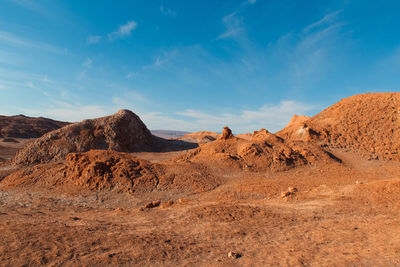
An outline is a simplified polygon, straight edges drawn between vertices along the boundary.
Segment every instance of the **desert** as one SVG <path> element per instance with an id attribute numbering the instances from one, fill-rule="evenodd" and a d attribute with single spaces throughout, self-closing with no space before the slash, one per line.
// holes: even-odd
<path id="1" fill-rule="evenodd" d="M 204 136 L 213 136 L 208 133 L 193 134 L 199 143 L 185 143 L 181 140 L 163 140 L 153 136 L 141 120 L 133 112 L 122 110 L 111 116 L 67 125 L 45 133 L 42 137 L 25 140 L 20 136 L 13 136 L 21 143 L 2 141 L 0 196 L 0 224 L 1 234 L 0 244 L 1 266 L 38 265 L 84 265 L 197 266 L 264 266 L 268 265 L 291 266 L 394 266 L 399 264 L 400 243 L 399 234 L 400 188 L 399 135 L 400 93 L 379 93 L 358 95 L 346 98 L 311 118 L 297 116 L 283 129 L 274 134 L 265 129 L 255 131 L 248 140 L 230 134 L 215 136 L 213 141 L 202 142 Z M 368 107 L 370 115 L 366 117 L 364 107 Z M 10 150 L 16 154 L 10 159 Z"/>
<path id="2" fill-rule="evenodd" d="M 319 1 L 261 0 L 141 1 L 0 0 L 0 267 L 61 266 L 226 266 L 393 267 L 400 266 L 400 1 L 346 0 Z"/>

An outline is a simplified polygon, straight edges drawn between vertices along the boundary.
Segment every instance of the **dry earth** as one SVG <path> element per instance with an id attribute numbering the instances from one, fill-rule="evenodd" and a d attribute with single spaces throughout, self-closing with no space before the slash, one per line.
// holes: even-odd
<path id="1" fill-rule="evenodd" d="M 400 266 L 400 163 L 397 156 L 398 132 L 398 94 L 376 96 L 381 100 L 388 101 L 388 105 L 376 103 L 374 95 L 356 97 L 342 101 L 313 118 L 295 117 L 291 124 L 276 136 L 263 129 L 244 139 L 233 137 L 206 143 L 190 151 L 167 150 L 163 152 L 138 151 L 130 153 L 99 150 L 68 154 L 65 159 L 21 166 L 4 162 L 0 164 L 0 266 L 102 266 L 106 265 L 151 266 Z M 354 121 L 350 115 L 364 110 L 369 103 L 377 109 L 367 117 L 358 116 Z M 368 151 L 354 141 L 354 131 L 360 132 L 358 139 L 368 144 Z M 343 138 L 337 135 L 337 129 L 343 129 Z M 300 137 L 298 129 L 305 129 Z M 379 135 L 373 143 L 370 138 Z M 346 110 L 355 107 L 356 111 Z"/>
<path id="2" fill-rule="evenodd" d="M 336 152 L 344 161 L 343 166 L 337 163 L 318 166 L 305 166 L 284 172 L 274 173 L 269 172 L 255 173 L 247 171 L 220 171 L 213 174 L 225 182 L 214 190 L 197 194 L 173 193 L 164 191 L 136 194 L 107 191 L 94 192 L 90 191 L 46 190 L 36 186 L 26 186 L 0 191 L 0 265 L 6 266 L 39 265 L 91 265 L 184 266 L 345 266 L 398 266 L 400 262 L 400 163 L 394 162 L 368 161 L 348 152 Z M 285 198 L 280 195 L 289 187 L 296 187 L 298 192 Z M 161 206 L 141 210 L 148 202 L 161 200 Z M 235 259 L 227 257 L 230 251 L 241 253 L 241 258 Z"/>

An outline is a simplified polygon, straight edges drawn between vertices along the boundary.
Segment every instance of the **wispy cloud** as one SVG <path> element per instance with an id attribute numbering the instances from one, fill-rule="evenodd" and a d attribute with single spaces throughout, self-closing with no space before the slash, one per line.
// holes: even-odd
<path id="1" fill-rule="evenodd" d="M 21 6 L 27 9 L 29 9 L 35 12 L 42 14 L 47 14 L 47 13 L 43 8 L 43 7 L 38 4 L 37 1 L 29 0 L 12 0 L 10 1 Z"/>
<path id="2" fill-rule="evenodd" d="M 307 32 L 319 27 L 322 26 L 333 23 L 341 12 L 340 10 L 333 12 L 326 15 L 321 19 L 320 20 L 309 25 L 303 29 L 303 32 Z"/>
<path id="3" fill-rule="evenodd" d="M 129 22 L 123 25 L 119 26 L 119 28 L 115 31 L 107 35 L 109 40 L 113 40 L 118 39 L 125 38 L 131 35 L 132 31 L 136 29 L 137 25 L 137 22 L 133 21 L 129 21 Z"/>
<path id="4" fill-rule="evenodd" d="M 93 61 L 92 60 L 91 58 L 87 58 L 82 64 L 83 67 L 87 68 L 91 68 L 92 66 Z"/>
<path id="5" fill-rule="evenodd" d="M 21 108 L 17 109 L 24 114 L 30 116 L 38 117 L 39 116 L 51 118 L 63 121 L 77 122 L 86 119 L 90 119 L 104 116 L 109 115 L 115 112 L 112 108 L 108 108 L 100 105 L 84 105 L 77 103 L 73 103 L 73 104 L 65 102 L 58 101 L 50 104 L 42 109 L 37 109 Z"/>
<path id="6" fill-rule="evenodd" d="M 167 8 L 162 5 L 160 7 L 160 12 L 164 15 L 174 17 L 177 15 L 177 12 L 168 8 Z"/>
<path id="7" fill-rule="evenodd" d="M 248 3 L 253 4 L 255 4 L 257 0 L 248 0 Z"/>
<path id="8" fill-rule="evenodd" d="M 242 19 L 237 17 L 237 12 L 233 12 L 233 13 L 223 17 L 222 21 L 225 27 L 225 31 L 218 36 L 217 40 L 221 39 L 230 38 L 237 36 L 245 30 Z"/>
<path id="9" fill-rule="evenodd" d="M 165 52 L 161 55 L 163 56 L 157 56 L 154 60 L 152 64 L 143 66 L 142 67 L 143 70 L 151 69 L 155 69 L 159 68 L 163 66 L 167 63 L 172 61 L 178 54 L 179 53 L 178 50 L 175 49 L 168 52 Z"/>
<path id="10" fill-rule="evenodd" d="M 206 113 L 202 111 L 192 110 L 186 110 L 183 112 L 178 112 L 175 114 L 192 119 L 193 124 L 190 130 L 210 129 L 214 130 L 222 129 L 223 126 L 228 125 L 235 131 L 239 133 L 257 130 L 261 128 L 266 128 L 271 131 L 277 131 L 283 128 L 290 120 L 293 114 L 304 114 L 316 109 L 315 106 L 291 100 L 287 100 L 275 105 L 267 104 L 262 106 L 258 109 L 252 110 L 247 109 L 243 110 L 239 113 L 224 113 L 217 115 L 210 113 Z"/>
<path id="11" fill-rule="evenodd" d="M 86 40 L 86 43 L 90 45 L 90 44 L 94 44 L 98 43 L 102 40 L 102 36 L 98 36 L 92 35 L 90 36 L 88 36 Z"/>
<path id="12" fill-rule="evenodd" d="M 23 38 L 11 33 L 3 31 L 0 31 L 0 43 L 1 43 L 12 46 L 22 48 L 33 48 L 53 53 L 60 54 L 67 54 L 67 51 L 64 49 L 62 49 L 50 44 L 39 42 L 34 41 Z"/>
<path id="13" fill-rule="evenodd" d="M 134 109 L 135 106 L 141 104 L 147 104 L 151 103 L 151 101 L 137 91 L 131 90 L 130 90 L 118 96 L 114 96 L 112 99 L 113 104 L 117 106 L 119 110 L 120 109 L 123 108 Z"/>
<path id="14" fill-rule="evenodd" d="M 127 79 L 131 79 L 135 77 L 140 73 L 137 72 L 131 72 L 127 73 L 126 77 Z"/>

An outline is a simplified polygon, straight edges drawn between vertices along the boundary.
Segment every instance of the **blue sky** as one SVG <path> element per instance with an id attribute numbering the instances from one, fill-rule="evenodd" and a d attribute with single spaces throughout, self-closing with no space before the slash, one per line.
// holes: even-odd
<path id="1" fill-rule="evenodd" d="M 48 117 L 61 120 L 77 121 L 111 114 L 122 108 L 128 108 L 138 114 L 150 129 L 167 129 L 192 131 L 203 130 L 219 131 L 224 125 L 229 125 L 235 133 L 250 132 L 264 127 L 274 132 L 285 126 L 293 114 L 314 115 L 323 109 L 345 97 L 366 92 L 398 92 L 400 79 L 400 1 L 340 0 L 336 1 L 250 0 L 155 1 L 0 0 L 0 114 L 10 115 L 17 114 Z"/>

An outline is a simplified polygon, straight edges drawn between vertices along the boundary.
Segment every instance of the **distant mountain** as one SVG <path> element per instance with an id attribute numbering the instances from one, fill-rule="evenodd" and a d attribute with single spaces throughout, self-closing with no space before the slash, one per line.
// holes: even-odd
<path id="1" fill-rule="evenodd" d="M 156 136 L 167 139 L 174 139 L 179 138 L 185 135 L 191 133 L 189 132 L 183 131 L 165 130 L 151 130 L 151 133 Z"/>
<path id="2" fill-rule="evenodd" d="M 0 115 L 0 137 L 6 138 L 10 137 L 21 138 L 36 138 L 40 137 L 46 133 L 60 128 L 69 124 L 69 122 L 58 121 L 46 118 L 38 117 L 38 118 L 21 115 L 11 116 L 4 116 Z"/>

